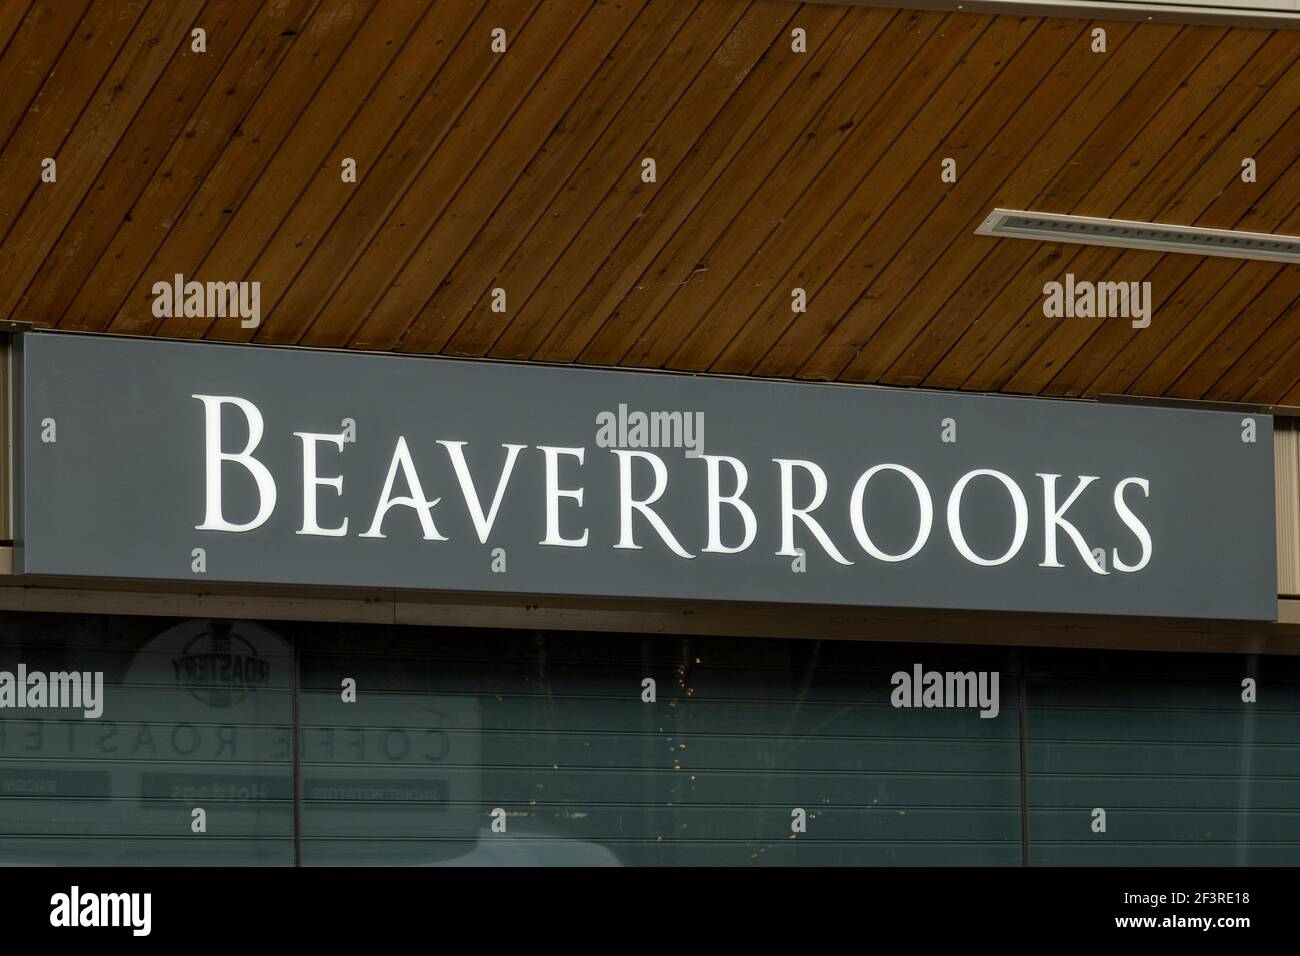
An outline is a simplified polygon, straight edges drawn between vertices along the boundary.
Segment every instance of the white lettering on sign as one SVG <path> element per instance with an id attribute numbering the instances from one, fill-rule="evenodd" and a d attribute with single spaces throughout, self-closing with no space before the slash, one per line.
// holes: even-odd
<path id="1" fill-rule="evenodd" d="M 845 524 L 865 555 L 888 564 L 910 561 L 931 544 L 935 497 L 921 473 L 899 462 L 876 463 L 863 471 L 852 487 L 847 515 L 828 511 L 829 480 L 824 469 L 813 460 L 774 458 L 779 480 L 779 556 L 799 557 L 810 538 L 834 563 L 853 566 L 835 539 Z M 479 544 L 488 544 L 505 500 L 512 494 L 536 495 L 546 526 L 541 546 L 587 548 L 592 544 L 588 527 L 573 535 L 586 494 L 578 474 L 587 464 L 585 448 L 500 442 L 504 458 L 484 483 L 475 479 L 465 440 L 434 439 L 427 444 L 442 447 Z M 277 506 L 276 483 L 268 466 L 256 456 L 264 436 L 264 416 L 255 404 L 244 397 L 195 394 L 205 409 L 205 517 L 196 530 L 243 533 L 263 527 Z M 946 523 L 951 546 L 971 565 L 994 568 L 1012 561 L 1022 550 L 1030 529 L 1030 507 L 1025 491 L 1011 476 L 994 468 L 978 468 L 962 474 L 947 492 Z M 609 505 L 619 517 L 615 550 L 644 550 L 634 526 L 648 526 L 659 546 L 684 559 L 694 558 L 656 504 L 664 500 L 673 479 L 663 457 L 648 451 L 609 449 L 616 462 L 618 501 Z M 761 522 L 752 500 L 745 500 L 751 470 L 740 458 L 703 453 L 702 511 L 708 522 L 706 553 L 735 554 L 751 548 Z M 1100 475 L 1067 476 L 1047 471 L 1034 473 L 1041 481 L 1043 568 L 1065 568 L 1059 536 L 1068 539 L 1084 568 L 1104 576 L 1106 548 L 1094 548 L 1071 512 Z M 386 518 L 396 535 L 406 533 L 396 509 L 409 509 L 424 541 L 449 541 L 433 521 L 442 496 L 428 497 L 407 438 L 399 435 L 367 529 L 358 537 L 383 539 Z M 320 476 L 318 445 L 330 444 L 342 455 L 346 442 L 342 433 L 291 432 L 301 443 L 303 513 L 298 535 L 334 537 L 348 535 L 350 516 L 336 516 L 324 527 L 317 518 L 321 488 L 342 496 L 344 475 Z M 871 488 L 892 474 L 905 480 L 919 507 L 915 535 L 902 550 L 884 550 L 871 535 Z M 1007 527 L 1009 541 L 1001 554 L 978 554 L 968 540 L 969 516 L 962 508 L 969 489 L 976 482 L 1001 484 L 1010 507 L 996 519 Z M 1131 487 L 1150 499 L 1150 479 L 1125 475 L 1116 481 L 1110 498 L 1114 513 L 1132 535 L 1138 550 L 1111 548 L 1113 570 L 1133 574 L 1149 566 L 1154 550 L 1151 533 L 1133 508 Z M 241 521 L 227 514 L 222 470 L 231 465 L 252 479 L 257 501 L 254 517 Z M 522 492 L 510 483 L 520 457 L 530 452 L 541 454 L 544 488 Z M 223 408 L 242 416 L 246 438 L 240 451 L 225 451 Z M 739 518 L 743 532 L 737 545 L 723 542 L 723 505 Z M 486 510 L 480 488 L 495 487 Z M 1061 501 L 1058 478 L 1073 489 Z M 722 493 L 724 465 L 733 491 Z M 561 467 L 570 475 L 561 488 Z"/>

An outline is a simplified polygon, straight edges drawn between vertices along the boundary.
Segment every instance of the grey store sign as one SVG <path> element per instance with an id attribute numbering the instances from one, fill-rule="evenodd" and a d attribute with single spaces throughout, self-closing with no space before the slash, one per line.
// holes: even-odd
<path id="1" fill-rule="evenodd" d="M 18 352 L 19 520 L 15 568 L 24 574 L 372 587 L 558 595 L 955 608 L 1272 620 L 1276 612 L 1272 421 L 1265 415 L 399 356 L 40 333 L 23 336 Z"/>

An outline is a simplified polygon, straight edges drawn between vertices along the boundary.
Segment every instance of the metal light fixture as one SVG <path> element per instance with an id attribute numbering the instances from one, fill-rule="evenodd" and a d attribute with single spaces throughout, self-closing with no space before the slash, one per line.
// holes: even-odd
<path id="1" fill-rule="evenodd" d="M 1300 0 L 811 0 L 817 3 L 936 10 L 1002 15 L 1161 22 L 1184 24 L 1216 24 L 1246 28 L 1295 29 L 1300 21 Z"/>
<path id="2" fill-rule="evenodd" d="M 1300 237 L 1180 225 L 1057 214 L 995 208 L 976 230 L 976 234 L 1136 249 L 1294 263 L 1300 263 Z"/>

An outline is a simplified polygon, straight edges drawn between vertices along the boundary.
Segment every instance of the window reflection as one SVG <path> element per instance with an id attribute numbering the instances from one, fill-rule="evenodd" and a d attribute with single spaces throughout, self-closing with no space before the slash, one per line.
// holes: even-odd
<path id="1" fill-rule="evenodd" d="M 104 679 L 103 713 L 97 720 L 71 709 L 5 710 L 0 725 L 0 855 L 4 864 L 74 865 L 290 865 L 293 861 L 291 648 L 270 629 L 246 622 L 188 621 L 171 624 L 154 619 L 60 615 L 5 615 L 0 640 L 0 668 L 12 671 L 19 662 L 41 672 L 101 671 Z M 206 811 L 206 833 L 194 833 L 194 809 Z"/>
<path id="2" fill-rule="evenodd" d="M 1021 865 L 1300 864 L 1300 658 L 859 642 L 466 630 L 331 623 L 217 621 L 0 612 L 0 670 L 103 671 L 106 686 L 99 720 L 74 709 L 0 709 L 0 864 L 475 865 Z M 999 673 L 997 711 L 893 700 L 893 675 Z M 1241 699 L 1244 673 L 1261 688 L 1257 700 Z M 1104 835 L 1089 828 L 1098 806 L 1109 814 Z M 206 812 L 206 833 L 193 832 L 194 809 Z"/>

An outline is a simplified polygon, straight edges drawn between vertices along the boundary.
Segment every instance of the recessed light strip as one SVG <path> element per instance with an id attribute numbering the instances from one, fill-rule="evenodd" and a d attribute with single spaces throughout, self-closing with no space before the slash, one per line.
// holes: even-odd
<path id="1" fill-rule="evenodd" d="M 1003 209 L 993 209 L 975 232 L 980 235 L 1033 239 L 1041 241 L 1111 246 L 1125 248 L 1292 263 L 1300 263 L 1300 237 L 1138 221 L 1110 219 Z"/>
<path id="2" fill-rule="evenodd" d="M 1300 0 L 1180 0 L 1176 3 L 1157 0 L 811 0 L 816 3 L 950 11 L 969 13 L 1063 17 L 1075 19 L 1098 19 L 1220 25 L 1249 28 L 1300 29 Z"/>

